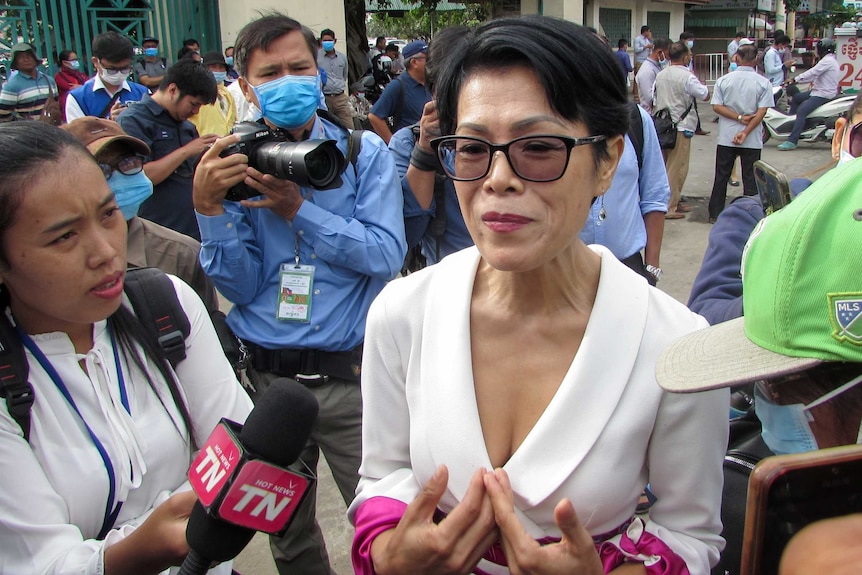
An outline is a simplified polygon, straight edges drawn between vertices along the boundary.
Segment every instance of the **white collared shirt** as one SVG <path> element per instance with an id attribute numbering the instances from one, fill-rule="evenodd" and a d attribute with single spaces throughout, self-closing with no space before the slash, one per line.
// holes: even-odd
<path id="1" fill-rule="evenodd" d="M 74 97 L 67 97 L 66 102 L 65 111 L 66 121 L 70 122 L 75 119 L 94 114 L 85 114 L 79 103 Z M 94 78 L 92 89 L 93 93 L 99 90 L 104 90 L 108 92 L 107 88 L 100 75 L 97 74 Z M 131 89 L 126 79 L 120 87 L 120 90 L 131 92 Z"/>

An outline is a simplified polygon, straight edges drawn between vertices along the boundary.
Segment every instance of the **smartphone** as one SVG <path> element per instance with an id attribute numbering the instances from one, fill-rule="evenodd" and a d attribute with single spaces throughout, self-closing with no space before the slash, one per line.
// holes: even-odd
<path id="1" fill-rule="evenodd" d="M 797 454 L 768 457 L 759 462 L 749 477 L 741 568 L 741 575 L 777 575 L 782 552 L 791 538 L 806 526 L 818 520 L 862 512 L 862 445 L 850 445 Z"/>
<path id="2" fill-rule="evenodd" d="M 754 174 L 759 196 L 763 205 L 764 211 L 767 216 L 787 205 L 792 199 L 789 182 L 784 174 L 772 166 L 760 160 L 754 162 Z"/>

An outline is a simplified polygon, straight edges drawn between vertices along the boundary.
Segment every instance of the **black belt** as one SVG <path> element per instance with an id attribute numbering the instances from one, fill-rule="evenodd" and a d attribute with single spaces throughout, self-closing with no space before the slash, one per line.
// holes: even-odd
<path id="1" fill-rule="evenodd" d="M 289 377 L 309 386 L 320 385 L 326 382 L 329 377 L 359 382 L 362 354 L 362 344 L 350 351 L 332 352 L 310 349 L 286 349 L 270 350 L 246 341 L 245 344 L 249 350 L 251 366 L 258 371 L 270 372 L 282 377 Z"/>

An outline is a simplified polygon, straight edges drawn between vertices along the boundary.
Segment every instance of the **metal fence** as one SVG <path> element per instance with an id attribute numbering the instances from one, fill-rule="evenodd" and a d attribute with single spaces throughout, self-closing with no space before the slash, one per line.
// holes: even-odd
<path id="1" fill-rule="evenodd" d="M 713 86 L 718 78 L 722 76 L 725 72 L 725 53 L 711 53 L 709 54 L 696 54 L 694 57 L 694 73 L 702 83 L 708 86 Z"/>
<path id="2" fill-rule="evenodd" d="M 0 63 L 8 67 L 9 49 L 18 42 L 30 42 L 36 49 L 37 55 L 45 60 L 45 69 L 52 73 L 56 71 L 55 55 L 65 49 L 75 50 L 84 66 L 90 63 L 92 38 L 102 32 L 115 31 L 129 37 L 137 47 L 144 37 L 151 35 L 160 39 L 161 55 L 173 61 L 185 38 L 193 37 L 199 40 L 204 51 L 221 49 L 218 3 L 212 0 L 6 0 L 0 12 Z"/>

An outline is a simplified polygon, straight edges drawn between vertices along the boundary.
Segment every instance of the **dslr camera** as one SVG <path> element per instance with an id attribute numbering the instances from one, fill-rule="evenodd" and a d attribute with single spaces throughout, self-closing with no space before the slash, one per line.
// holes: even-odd
<path id="1" fill-rule="evenodd" d="M 221 158 L 240 153 L 247 155 L 250 166 L 265 174 L 269 174 L 281 179 L 292 181 L 303 187 L 310 187 L 320 190 L 332 189 L 342 186 L 341 175 L 347 162 L 333 140 L 307 140 L 299 142 L 290 141 L 282 130 L 273 130 L 262 124 L 254 122 L 242 122 L 233 127 L 232 134 L 240 134 L 240 141 L 222 151 Z M 242 182 L 228 189 L 225 199 L 231 201 L 238 201 L 261 195 L 260 192 Z"/>

